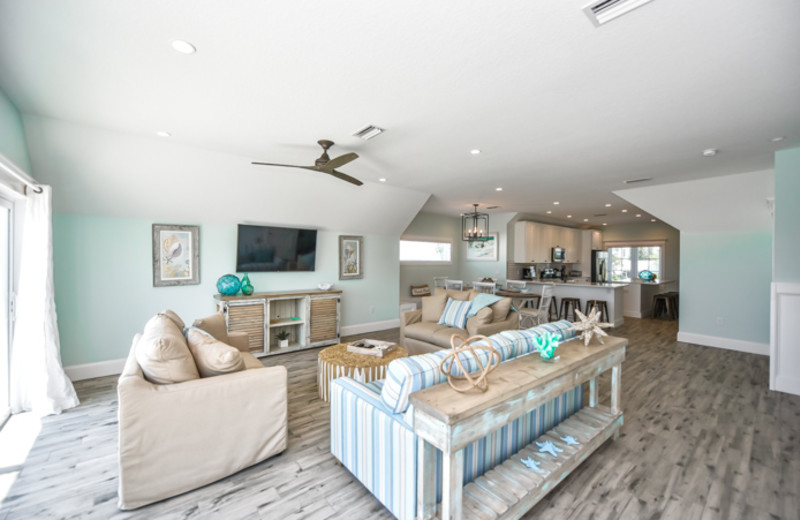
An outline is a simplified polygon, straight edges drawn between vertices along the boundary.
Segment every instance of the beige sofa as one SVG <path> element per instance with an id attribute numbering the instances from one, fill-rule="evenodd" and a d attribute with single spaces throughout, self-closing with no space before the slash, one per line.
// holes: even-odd
<path id="1" fill-rule="evenodd" d="M 436 351 L 442 348 L 450 348 L 452 335 L 456 334 L 465 338 L 478 334 L 488 336 L 506 330 L 519 328 L 519 314 L 511 307 L 511 298 L 505 298 L 491 306 L 483 308 L 474 316 L 467 319 L 465 329 L 450 327 L 438 323 L 443 312 L 448 298 L 456 300 L 474 300 L 478 293 L 474 291 L 454 291 L 437 288 L 433 296 L 422 298 L 422 309 L 401 313 L 400 342 L 408 351 L 410 356 Z"/>
<path id="2" fill-rule="evenodd" d="M 224 317 L 218 315 L 197 321 L 184 339 L 182 321 L 173 313 L 166 311 L 151 318 L 141 334 L 137 334 L 118 384 L 119 420 L 119 509 L 134 509 L 205 485 L 232 474 L 285 450 L 287 442 L 287 372 L 283 366 L 266 367 L 248 352 L 247 335 L 225 333 Z M 214 330 L 213 339 L 202 332 Z M 236 345 L 238 351 L 221 342 Z"/>

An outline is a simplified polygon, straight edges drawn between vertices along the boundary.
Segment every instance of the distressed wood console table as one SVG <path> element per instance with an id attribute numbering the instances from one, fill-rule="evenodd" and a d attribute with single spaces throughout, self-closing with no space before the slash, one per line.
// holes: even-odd
<path id="1" fill-rule="evenodd" d="M 426 520 L 434 517 L 449 520 L 473 519 L 520 518 L 611 436 L 617 439 L 623 419 L 620 401 L 621 381 L 621 365 L 624 360 L 627 338 L 607 337 L 603 346 L 594 342 L 587 347 L 577 339 L 562 344 L 556 352 L 560 360 L 554 363 L 546 363 L 534 354 L 503 363 L 490 375 L 490 389 L 485 393 L 458 394 L 445 383 L 416 392 L 409 397 L 414 408 L 414 431 L 419 437 L 417 480 L 418 518 Z M 557 457 L 541 452 L 534 442 L 463 487 L 464 447 L 579 384 L 589 382 L 589 405 L 536 439 L 540 442 L 551 441 L 560 451 Z M 598 404 L 597 376 L 611 369 L 610 402 L 608 406 Z M 442 452 L 443 496 L 436 515 L 436 447 Z M 540 465 L 535 470 L 522 463 L 528 457 Z M 570 444 L 561 440 L 569 436 L 579 443 Z"/>

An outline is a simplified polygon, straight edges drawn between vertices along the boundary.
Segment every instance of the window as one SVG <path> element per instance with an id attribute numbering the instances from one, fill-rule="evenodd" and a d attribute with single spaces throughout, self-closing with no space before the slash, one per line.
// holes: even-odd
<path id="1" fill-rule="evenodd" d="M 452 241 L 432 239 L 416 239 L 414 240 L 400 239 L 400 263 L 451 263 Z"/>
<path id="2" fill-rule="evenodd" d="M 630 247 L 613 247 L 609 248 L 611 260 L 611 281 L 630 281 L 638 278 L 639 273 L 644 270 L 648 270 L 655 274 L 659 279 L 662 278 L 662 254 L 663 248 L 660 246 L 634 246 Z"/>

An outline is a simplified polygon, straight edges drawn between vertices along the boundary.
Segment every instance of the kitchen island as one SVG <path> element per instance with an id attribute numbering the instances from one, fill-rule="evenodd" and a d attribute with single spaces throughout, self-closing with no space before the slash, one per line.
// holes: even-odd
<path id="1" fill-rule="evenodd" d="M 581 308 L 586 314 L 586 302 L 593 299 L 606 301 L 609 317 L 609 322 L 613 323 L 615 327 L 623 325 L 624 321 L 623 314 L 623 290 L 630 283 L 620 282 L 608 283 L 577 281 L 571 281 L 563 282 L 559 280 L 544 280 L 525 280 L 527 292 L 540 294 L 543 285 L 549 285 L 553 287 L 553 294 L 556 299 L 560 311 L 560 304 L 563 297 L 579 298 L 581 302 Z"/>
<path id="2" fill-rule="evenodd" d="M 640 280 L 635 280 L 623 289 L 623 315 L 627 317 L 638 318 L 643 318 L 652 316 L 652 301 L 655 294 L 678 290 L 677 282 L 669 280 L 654 282 L 648 282 Z"/>

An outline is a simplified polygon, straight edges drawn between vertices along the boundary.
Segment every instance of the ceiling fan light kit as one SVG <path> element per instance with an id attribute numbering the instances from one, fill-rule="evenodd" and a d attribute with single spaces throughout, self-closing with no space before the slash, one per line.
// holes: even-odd
<path id="1" fill-rule="evenodd" d="M 489 214 L 478 212 L 478 204 L 475 202 L 473 212 L 462 214 L 462 241 L 485 241 L 490 239 L 489 232 Z"/>
<path id="2" fill-rule="evenodd" d="M 319 140 L 318 144 L 323 148 L 323 152 L 319 158 L 317 158 L 313 166 L 307 166 L 260 162 L 253 161 L 252 164 L 256 165 L 277 166 L 281 167 L 298 168 L 325 173 L 360 187 L 364 183 L 353 177 L 336 170 L 335 169 L 351 162 L 359 157 L 356 153 L 350 152 L 331 159 L 327 152 L 335 143 L 329 140 Z"/>

